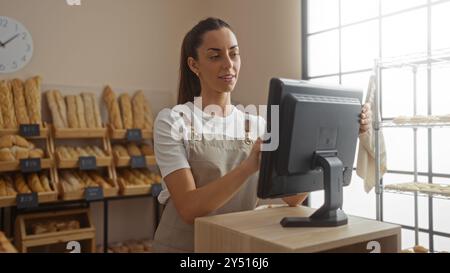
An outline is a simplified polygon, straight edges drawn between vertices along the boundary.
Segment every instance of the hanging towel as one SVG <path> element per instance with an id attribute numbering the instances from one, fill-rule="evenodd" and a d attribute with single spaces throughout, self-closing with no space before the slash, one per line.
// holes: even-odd
<path id="1" fill-rule="evenodd" d="M 376 164 L 375 159 L 375 133 L 373 126 L 365 133 L 359 136 L 359 141 L 360 139 L 359 146 L 357 164 L 356 172 L 358 176 L 364 180 L 364 188 L 367 194 L 375 187 L 376 181 L 375 174 L 376 176 L 375 168 Z M 380 150 L 380 178 L 385 174 L 387 169 L 386 164 L 386 152 L 384 138 L 382 131 L 380 130 L 379 136 L 380 136 L 379 142 Z M 374 74 L 370 78 L 366 98 L 366 103 L 370 104 L 372 111 L 376 111 L 376 107 L 374 99 L 376 90 L 376 80 Z"/>

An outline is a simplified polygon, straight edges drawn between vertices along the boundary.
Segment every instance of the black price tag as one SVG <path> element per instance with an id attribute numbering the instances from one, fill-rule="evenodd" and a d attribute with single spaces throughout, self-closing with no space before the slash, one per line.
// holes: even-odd
<path id="1" fill-rule="evenodd" d="M 140 168 L 147 168 L 147 164 L 145 156 L 132 156 L 131 159 L 131 168 L 135 169 Z"/>
<path id="2" fill-rule="evenodd" d="M 19 134 L 24 137 L 35 137 L 40 136 L 40 125 L 38 124 L 21 124 L 19 128 Z"/>
<path id="3" fill-rule="evenodd" d="M 17 208 L 20 209 L 29 208 L 33 208 L 38 207 L 38 194 L 34 192 L 33 193 L 25 194 L 18 194 L 16 197 Z"/>
<path id="4" fill-rule="evenodd" d="M 104 195 L 103 194 L 103 188 L 99 187 L 89 187 L 85 189 L 85 200 L 88 201 L 92 201 L 99 200 L 103 199 Z"/>
<path id="5" fill-rule="evenodd" d="M 41 171 L 41 159 L 39 158 L 32 158 L 28 159 L 21 159 L 20 162 L 20 166 L 21 172 L 26 173 L 37 172 Z"/>
<path id="6" fill-rule="evenodd" d="M 128 141 L 132 141 L 135 142 L 142 141 L 142 133 L 141 129 L 128 129 L 127 132 L 126 136 Z"/>
<path id="7" fill-rule="evenodd" d="M 83 157 L 79 157 L 79 169 L 83 171 L 96 170 L 97 168 L 96 161 L 96 157 L 94 156 L 81 156 Z"/>
<path id="8" fill-rule="evenodd" d="M 151 187 L 151 194 L 153 197 L 157 197 L 162 190 L 162 187 L 160 183 L 156 183 L 158 184 L 153 184 Z"/>

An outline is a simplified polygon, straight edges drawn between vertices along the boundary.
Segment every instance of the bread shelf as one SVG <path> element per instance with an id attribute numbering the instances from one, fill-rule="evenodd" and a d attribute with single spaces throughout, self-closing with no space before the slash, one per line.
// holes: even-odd
<path id="1" fill-rule="evenodd" d="M 0 161 L 0 168 L 1 172 L 18 171 L 20 171 L 21 170 L 20 165 L 20 161 L 18 160 L 14 161 Z M 44 169 L 49 169 L 55 166 L 54 161 L 54 160 L 50 158 L 44 158 L 42 159 L 41 160 L 41 168 Z"/>
<path id="2" fill-rule="evenodd" d="M 155 183 L 151 185 L 125 185 L 119 181 L 118 182 L 120 189 L 120 194 L 125 196 L 140 195 L 152 194 L 153 197 L 157 197 L 160 191 L 161 191 L 161 187 L 159 183 Z"/>
<path id="3" fill-rule="evenodd" d="M 4 233 L 0 231 L 0 253 L 17 253 L 17 249 L 11 244 L 10 240 L 6 237 Z"/>
<path id="4" fill-rule="evenodd" d="M 123 157 L 125 156 L 120 157 L 116 152 L 114 155 L 114 160 L 116 168 L 117 167 L 127 167 L 131 166 L 131 157 Z M 145 156 L 145 158 L 147 166 L 157 165 L 156 164 L 156 160 L 155 156 Z"/>
<path id="5" fill-rule="evenodd" d="M 441 128 L 450 127 L 450 122 L 426 122 L 418 123 L 420 122 L 410 123 L 412 122 L 406 123 L 396 123 L 392 121 L 386 121 L 381 123 L 380 122 L 380 127 L 385 128 Z"/>
<path id="6" fill-rule="evenodd" d="M 60 248 L 66 250 L 66 243 L 70 241 L 83 241 L 87 240 L 88 244 L 81 247 L 80 252 L 95 252 L 95 228 L 93 225 L 89 209 L 76 209 L 74 210 L 68 210 L 19 215 L 16 220 L 15 227 L 15 242 L 16 246 L 22 253 L 35 252 L 33 249 L 40 249 L 61 244 Z M 60 225 L 70 222 L 77 224 L 69 228 L 61 228 Z M 44 230 L 47 225 L 52 227 L 48 230 Z M 40 233 L 37 228 L 40 224 Z"/>
<path id="7" fill-rule="evenodd" d="M 419 196 L 426 197 L 433 197 L 433 198 L 449 200 L 450 198 L 450 185 L 432 184 L 423 183 L 415 182 L 407 183 L 392 184 L 384 186 L 384 191 L 387 192 L 401 194 L 410 195 L 414 195 L 416 192 Z"/>
<path id="8" fill-rule="evenodd" d="M 107 136 L 107 129 L 105 128 L 55 128 L 54 131 L 54 135 L 55 139 L 76 139 L 81 138 L 79 139 L 99 138 L 103 138 Z"/>
<path id="9" fill-rule="evenodd" d="M 109 138 L 113 140 L 127 140 L 127 130 L 125 129 L 114 129 L 113 126 L 109 125 L 108 124 Z M 148 140 L 153 138 L 153 133 L 151 130 L 145 129 L 138 129 L 141 130 L 141 135 L 143 140 Z"/>
<path id="10" fill-rule="evenodd" d="M 43 123 L 41 126 L 40 131 L 40 135 L 35 137 L 26 137 L 24 138 L 31 139 L 44 139 L 48 137 L 50 132 L 50 127 L 47 123 Z M 17 129 L 0 129 L 0 136 L 9 135 L 20 135 L 20 131 L 18 127 Z"/>
<path id="11" fill-rule="evenodd" d="M 79 168 L 79 159 L 63 159 L 61 155 L 57 152 L 55 152 L 56 159 L 58 168 L 61 169 Z M 112 158 L 113 157 L 110 156 L 106 157 L 96 157 L 96 166 L 99 167 L 110 167 L 112 163 Z"/>

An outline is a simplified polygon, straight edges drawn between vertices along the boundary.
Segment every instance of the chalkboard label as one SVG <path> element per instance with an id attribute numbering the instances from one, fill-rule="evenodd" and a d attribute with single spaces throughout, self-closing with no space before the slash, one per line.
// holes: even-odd
<path id="1" fill-rule="evenodd" d="M 103 188 L 99 187 L 89 187 L 85 189 L 85 200 L 88 201 L 92 201 L 99 200 L 103 199 L 104 195 L 103 194 Z"/>
<path id="2" fill-rule="evenodd" d="M 96 157 L 94 156 L 81 156 L 83 157 L 79 157 L 79 166 L 80 170 L 84 171 L 95 170 L 97 169 L 96 161 Z"/>
<path id="3" fill-rule="evenodd" d="M 41 159 L 39 158 L 32 158 L 28 159 L 21 159 L 20 162 L 20 166 L 21 172 L 26 173 L 37 172 L 41 171 Z"/>
<path id="4" fill-rule="evenodd" d="M 158 184 L 153 184 L 151 187 L 151 194 L 153 197 L 157 197 L 162 190 L 162 188 L 161 184 L 157 183 Z"/>
<path id="5" fill-rule="evenodd" d="M 141 129 L 128 129 L 127 132 L 126 136 L 128 141 L 132 141 L 135 142 L 142 141 L 142 133 Z"/>
<path id="6" fill-rule="evenodd" d="M 147 166 L 147 164 L 145 156 L 132 156 L 131 159 L 131 168 L 135 169 L 140 168 L 146 168 Z"/>
<path id="7" fill-rule="evenodd" d="M 21 124 L 19 128 L 19 134 L 24 137 L 35 137 L 40 136 L 40 125 L 38 124 Z"/>
<path id="8" fill-rule="evenodd" d="M 29 208 L 33 208 L 38 207 L 38 194 L 34 192 L 33 193 L 25 194 L 18 194 L 16 197 L 17 208 L 20 209 Z"/>

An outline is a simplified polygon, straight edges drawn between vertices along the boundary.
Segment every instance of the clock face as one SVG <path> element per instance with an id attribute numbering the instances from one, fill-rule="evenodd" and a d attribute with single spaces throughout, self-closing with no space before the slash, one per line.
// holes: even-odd
<path id="1" fill-rule="evenodd" d="M 27 29 L 19 22 L 9 17 L 0 16 L 0 73 L 9 73 L 14 72 L 24 67 L 31 59 L 33 52 L 33 43 L 31 35 Z"/>

